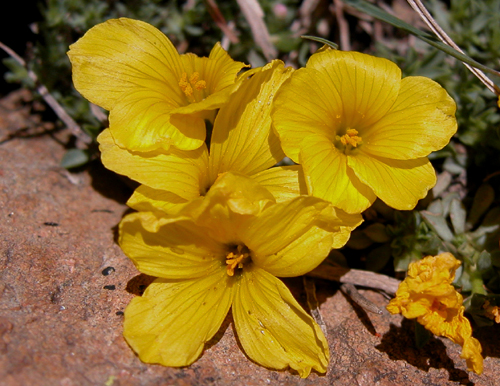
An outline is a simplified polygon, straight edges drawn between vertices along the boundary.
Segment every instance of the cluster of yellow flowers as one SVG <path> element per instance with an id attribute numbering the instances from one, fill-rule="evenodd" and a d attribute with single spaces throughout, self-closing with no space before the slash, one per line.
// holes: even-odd
<path id="1" fill-rule="evenodd" d="M 262 67 L 241 71 L 247 66 L 230 58 L 218 43 L 207 57 L 179 53 L 165 35 L 147 23 L 123 18 L 108 21 L 92 28 L 69 50 L 75 88 L 90 101 L 109 111 L 109 127 L 98 136 L 104 166 L 140 183 L 127 204 L 138 212 L 125 216 L 120 225 L 119 245 L 141 272 L 157 277 L 141 297 L 134 298 L 125 311 L 124 336 L 143 361 L 171 366 L 186 366 L 196 361 L 231 309 L 239 340 L 247 355 L 258 364 L 275 369 L 292 368 L 305 378 L 313 369 L 324 374 L 329 360 L 328 343 L 315 321 L 304 311 L 278 277 L 300 276 L 317 267 L 332 249 L 342 247 L 362 220 L 361 214 L 377 197 L 396 209 L 412 209 L 436 182 L 435 171 L 426 156 L 446 145 L 456 130 L 455 103 L 440 85 L 424 77 L 401 78 L 401 70 L 390 61 L 355 52 L 344 52 L 328 49 L 312 55 L 305 68 L 293 70 L 277 59 Z M 293 166 L 275 166 L 286 157 L 294 161 Z M 212 123 L 208 141 L 206 123 Z"/>

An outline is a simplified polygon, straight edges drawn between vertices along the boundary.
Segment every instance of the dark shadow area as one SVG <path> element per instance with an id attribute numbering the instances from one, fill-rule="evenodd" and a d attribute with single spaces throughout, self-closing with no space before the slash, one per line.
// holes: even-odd
<path id="1" fill-rule="evenodd" d="M 341 291 L 347 301 L 355 311 L 357 317 L 368 331 L 371 334 L 375 336 L 379 336 L 378 335 L 375 328 L 372 323 L 366 311 L 360 306 L 351 299 L 351 297 L 346 294 L 342 291 Z"/>
<path id="2" fill-rule="evenodd" d="M 476 328 L 478 327 L 473 326 L 473 336 L 478 339 L 481 344 L 482 348 L 482 352 L 483 358 L 490 357 L 500 358 L 500 327 L 499 323 L 494 325 L 489 327 Z"/>
<path id="3" fill-rule="evenodd" d="M 149 285 L 157 278 L 152 276 L 141 273 L 128 281 L 126 287 L 126 291 L 132 294 L 137 296 L 141 296 Z"/>
<path id="4" fill-rule="evenodd" d="M 92 180 L 91 185 L 96 191 L 105 197 L 113 200 L 121 204 L 125 204 L 132 194 L 134 190 L 139 184 L 123 176 L 118 175 L 110 170 L 105 168 L 101 161 L 99 159 L 89 163 L 87 170 Z"/>
<path id="5" fill-rule="evenodd" d="M 453 382 L 457 382 L 461 385 L 475 385 L 470 381 L 468 373 L 460 369 L 455 368 L 453 361 L 449 358 L 446 352 L 446 347 L 443 342 L 435 337 L 431 337 L 428 343 L 423 347 L 419 349 L 416 347 L 414 335 L 414 320 L 403 319 L 401 328 L 391 324 L 390 329 L 387 333 L 383 335 L 381 343 L 375 347 L 380 351 L 385 353 L 393 360 L 402 360 L 419 369 L 428 372 L 430 368 L 442 368 L 447 370 L 449 374 L 449 380 Z"/>

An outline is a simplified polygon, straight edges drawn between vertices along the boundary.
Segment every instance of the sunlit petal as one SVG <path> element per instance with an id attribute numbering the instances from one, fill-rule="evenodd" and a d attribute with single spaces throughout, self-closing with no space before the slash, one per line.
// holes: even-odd
<path id="1" fill-rule="evenodd" d="M 132 300 L 125 310 L 124 330 L 124 337 L 143 362 L 150 363 L 157 363 L 167 366 L 179 367 L 191 364 L 200 356 L 206 342 L 210 340 L 219 329 L 226 316 L 231 304 L 233 295 L 226 272 L 223 268 L 219 273 L 197 279 L 178 281 L 163 279 L 158 279 L 149 286 L 142 297 L 137 297 Z"/>
<path id="2" fill-rule="evenodd" d="M 436 183 L 436 177 L 434 169 L 427 158 L 423 158 L 407 160 L 400 160 L 386 159 L 365 155 L 361 152 L 354 157 L 348 157 L 348 164 L 354 171 L 360 180 L 371 188 L 380 199 L 393 208 L 401 210 L 408 210 L 413 209 L 419 200 L 425 197 L 427 193 Z"/>
<path id="3" fill-rule="evenodd" d="M 270 113 L 273 97 L 283 82 L 292 74 L 292 68 L 285 68 L 281 61 L 273 61 L 243 83 L 241 87 L 232 96 L 230 101 L 220 109 L 214 124 L 210 148 L 210 169 L 212 181 L 216 178 L 218 174 L 228 171 L 236 171 L 247 175 L 251 175 L 271 167 L 284 157 L 278 138 L 272 129 Z"/>
<path id="4" fill-rule="evenodd" d="M 322 373 L 326 372 L 329 358 L 328 344 L 320 328 L 306 312 L 300 306 L 283 283 L 263 270 L 256 268 L 245 270 L 237 286 L 232 311 L 237 332 L 240 341 L 247 355 L 253 360 L 266 367 L 276 369 L 283 369 L 290 367 L 298 372 L 300 376 L 304 378 L 308 376 L 312 369 Z"/>
<path id="5" fill-rule="evenodd" d="M 300 156 L 308 188 L 310 194 L 329 201 L 335 206 L 349 213 L 360 213 L 371 205 L 376 199 L 375 193 L 366 185 L 362 183 L 347 164 L 347 157 L 336 149 L 333 144 L 318 137 L 309 137 L 302 145 Z"/>
<path id="6" fill-rule="evenodd" d="M 98 137 L 101 153 L 101 158 L 104 165 L 109 169 L 155 189 L 165 190 L 185 199 L 195 199 L 208 187 L 208 177 L 207 173 L 208 161 L 208 151 L 205 145 L 196 150 L 190 151 L 181 151 L 173 149 L 169 152 L 157 151 L 146 153 L 135 153 L 117 146 L 109 130 L 104 130 Z"/>
<path id="7" fill-rule="evenodd" d="M 173 279 L 190 279 L 212 274 L 223 267 L 226 247 L 210 238 L 202 228 L 197 227 L 190 223 L 179 221 L 165 225 L 157 232 L 150 232 L 146 230 L 142 222 L 143 218 L 148 221 L 148 213 L 138 212 L 126 216 L 120 224 L 120 235 L 119 242 L 123 251 L 134 263 L 139 271 L 152 276 Z"/>
<path id="8" fill-rule="evenodd" d="M 401 80 L 401 88 L 397 99 L 391 110 L 377 122 L 363 132 L 363 151 L 375 156 L 398 159 L 410 159 L 424 157 L 432 152 L 440 149 L 447 145 L 451 137 L 457 131 L 457 123 L 455 117 L 456 104 L 444 89 L 435 82 L 425 77 L 408 77 Z"/>

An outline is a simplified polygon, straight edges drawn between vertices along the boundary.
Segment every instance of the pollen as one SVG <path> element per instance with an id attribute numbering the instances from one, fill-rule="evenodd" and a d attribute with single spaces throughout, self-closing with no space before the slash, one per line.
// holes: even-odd
<path id="1" fill-rule="evenodd" d="M 244 260 L 250 257 L 250 253 L 249 253 L 247 248 L 241 245 L 237 245 L 236 251 L 232 251 L 227 254 L 226 257 L 227 270 L 227 274 L 232 277 L 234 274 L 235 269 L 239 268 L 243 268 Z"/>
<path id="2" fill-rule="evenodd" d="M 194 72 L 190 77 L 188 81 L 188 76 L 186 72 L 184 72 L 181 77 L 179 81 L 179 86 L 183 92 L 188 98 L 193 96 L 194 91 L 200 91 L 207 88 L 206 81 L 198 79 L 200 76 L 198 72 Z"/>
<path id="3" fill-rule="evenodd" d="M 346 134 L 341 137 L 340 138 L 341 143 L 345 146 L 350 145 L 353 147 L 357 147 L 362 141 L 362 137 L 358 136 L 358 131 L 355 129 L 350 129 L 350 128 L 346 130 Z"/>

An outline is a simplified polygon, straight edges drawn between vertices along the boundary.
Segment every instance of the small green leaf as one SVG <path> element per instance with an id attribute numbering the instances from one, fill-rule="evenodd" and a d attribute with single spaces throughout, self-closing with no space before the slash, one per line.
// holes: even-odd
<path id="1" fill-rule="evenodd" d="M 64 155 L 61 161 L 61 167 L 69 169 L 81 166 L 85 164 L 90 160 L 89 155 L 87 151 L 79 149 L 69 149 Z"/>
<path id="2" fill-rule="evenodd" d="M 318 37 L 306 35 L 302 35 L 301 37 L 305 39 L 312 40 L 327 45 L 333 49 L 338 49 L 338 45 L 326 39 Z"/>
<path id="3" fill-rule="evenodd" d="M 415 339 L 416 347 L 419 349 L 425 346 L 429 341 L 432 335 L 427 329 L 419 323 L 415 321 Z"/>
<path id="4" fill-rule="evenodd" d="M 452 199 L 450 207 L 450 217 L 452 225 L 456 235 L 465 233 L 465 222 L 467 213 L 464 207 L 460 201 L 456 199 Z"/>
<path id="5" fill-rule="evenodd" d="M 453 234 L 448 226 L 445 218 L 439 215 L 436 215 L 430 212 L 426 211 L 422 211 L 420 212 L 423 217 L 425 221 L 443 240 L 447 241 L 451 241 L 453 238 Z"/>

